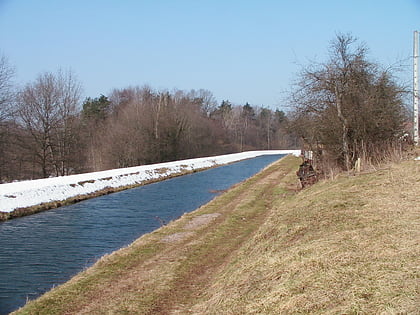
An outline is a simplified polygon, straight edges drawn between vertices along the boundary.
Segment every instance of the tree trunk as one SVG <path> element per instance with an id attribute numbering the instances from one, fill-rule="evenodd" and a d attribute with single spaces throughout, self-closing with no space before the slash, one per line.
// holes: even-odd
<path id="1" fill-rule="evenodd" d="M 348 138 L 348 122 L 342 111 L 342 95 L 338 90 L 337 85 L 335 88 L 336 99 L 337 113 L 338 117 L 341 122 L 342 126 L 342 150 L 344 155 L 344 159 L 345 167 L 347 171 L 350 169 L 350 160 Z"/>

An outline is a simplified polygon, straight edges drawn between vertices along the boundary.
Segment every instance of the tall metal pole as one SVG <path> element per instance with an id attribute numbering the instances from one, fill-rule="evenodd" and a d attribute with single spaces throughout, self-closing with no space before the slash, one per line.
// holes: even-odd
<path id="1" fill-rule="evenodd" d="M 418 108 L 419 104 L 419 95 L 418 72 L 418 63 L 419 51 L 419 47 L 418 43 L 419 37 L 418 31 L 414 31 L 414 56 L 413 54 L 414 60 L 413 64 L 414 66 L 413 82 L 414 84 L 413 103 L 414 111 L 414 143 L 419 146 L 419 122 L 418 118 L 419 114 Z"/>

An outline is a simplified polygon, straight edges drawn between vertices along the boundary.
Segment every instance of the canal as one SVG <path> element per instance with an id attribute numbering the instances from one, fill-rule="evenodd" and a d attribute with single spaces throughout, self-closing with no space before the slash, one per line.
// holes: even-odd
<path id="1" fill-rule="evenodd" d="M 7 314 L 25 304 L 27 300 L 32 300 L 53 287 L 65 282 L 75 274 L 88 267 L 105 254 L 109 253 L 129 244 L 142 235 L 160 227 L 162 223 L 174 220 L 183 214 L 194 210 L 215 197 L 215 191 L 224 190 L 252 176 L 271 163 L 279 159 L 283 155 L 267 155 L 191 174 L 88 200 L 68 206 L 0 223 L 0 315 Z"/>

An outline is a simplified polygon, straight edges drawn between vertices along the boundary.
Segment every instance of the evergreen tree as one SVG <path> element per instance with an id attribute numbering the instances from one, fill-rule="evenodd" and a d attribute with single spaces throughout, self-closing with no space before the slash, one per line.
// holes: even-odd
<path id="1" fill-rule="evenodd" d="M 110 104 L 111 104 L 107 97 L 103 95 L 99 96 L 101 97 L 95 98 L 93 99 L 89 97 L 84 101 L 83 106 L 82 115 L 85 120 L 96 121 L 96 122 L 105 120 L 107 117 L 109 112 Z"/>

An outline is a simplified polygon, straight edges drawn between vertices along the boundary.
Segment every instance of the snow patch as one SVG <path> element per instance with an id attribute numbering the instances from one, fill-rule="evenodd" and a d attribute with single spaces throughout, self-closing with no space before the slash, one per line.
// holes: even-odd
<path id="1" fill-rule="evenodd" d="M 44 203 L 58 201 L 62 201 L 72 197 L 89 194 L 109 188 L 115 188 L 132 185 L 139 185 L 150 180 L 156 180 L 187 171 L 191 171 L 236 162 L 242 160 L 264 155 L 287 154 L 300 155 L 300 150 L 269 150 L 265 151 L 253 151 L 210 157 L 192 159 L 127 168 L 115 169 L 104 171 L 73 175 L 51 178 L 0 184 L 0 212 L 11 212 L 18 208 L 28 207 Z"/>

